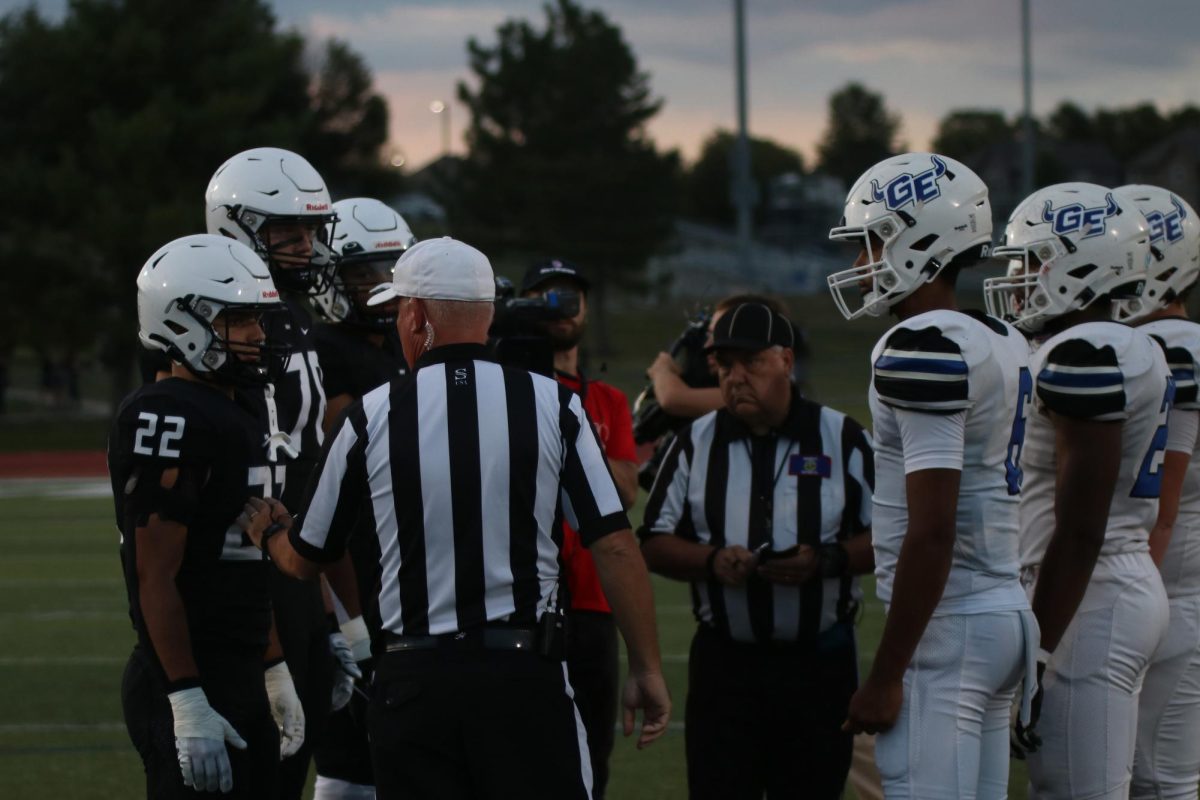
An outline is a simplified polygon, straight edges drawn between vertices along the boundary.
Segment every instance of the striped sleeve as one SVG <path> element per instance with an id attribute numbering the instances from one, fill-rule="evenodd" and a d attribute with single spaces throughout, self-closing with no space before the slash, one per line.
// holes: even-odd
<path id="1" fill-rule="evenodd" d="M 563 439 L 566 445 L 561 480 L 564 513 L 572 527 L 577 531 L 584 546 L 589 546 L 605 535 L 631 527 L 624 510 L 595 431 L 578 395 L 560 385 L 559 390 L 560 403 L 564 408 L 561 415 Z"/>
<path id="2" fill-rule="evenodd" d="M 847 484 L 843 526 L 847 535 L 854 535 L 870 528 L 872 521 L 873 494 L 875 481 L 873 449 L 869 438 L 864 429 L 850 417 L 846 417 L 842 432 L 844 460 Z"/>
<path id="3" fill-rule="evenodd" d="M 1176 386 L 1173 408 L 1177 408 L 1185 410 L 1200 410 L 1200 402 L 1196 378 L 1196 366 L 1194 357 L 1186 348 L 1166 346 L 1164 352 Z"/>
<path id="4" fill-rule="evenodd" d="M 1120 421 L 1127 418 L 1124 378 L 1113 347 L 1109 345 L 1098 347 L 1083 339 L 1070 339 L 1056 345 L 1048 355 L 1036 379 L 1037 396 L 1043 406 L 1057 414 L 1076 419 L 1098 421 Z"/>
<path id="5" fill-rule="evenodd" d="M 969 408 L 971 404 L 968 394 L 968 366 L 957 343 L 949 339 L 936 326 L 917 330 L 902 327 L 890 335 L 873 366 L 874 387 L 881 401 L 891 406 L 929 413 L 950 414 Z"/>
<path id="6" fill-rule="evenodd" d="M 648 498 L 642 524 L 636 533 L 642 542 L 656 535 L 682 533 L 686 536 L 690 532 L 679 529 L 688 527 L 686 523 L 688 516 L 687 491 L 692 458 L 691 443 L 691 427 L 680 430 L 671 443 L 661 464 Z"/>
<path id="7" fill-rule="evenodd" d="M 360 512 L 369 499 L 366 459 L 367 434 L 365 413 L 360 400 L 349 407 L 327 441 L 321 460 L 309 489 L 309 498 L 305 513 L 289 533 L 292 546 L 302 556 L 311 561 L 326 563 L 339 559 L 345 550 L 349 533 L 355 528 Z"/>

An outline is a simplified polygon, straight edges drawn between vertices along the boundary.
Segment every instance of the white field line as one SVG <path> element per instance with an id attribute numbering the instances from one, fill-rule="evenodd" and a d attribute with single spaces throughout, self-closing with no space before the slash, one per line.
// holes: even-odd
<path id="1" fill-rule="evenodd" d="M 33 667 L 56 666 L 93 666 L 116 665 L 128 661 L 128 656 L 81 656 L 6 656 L 0 657 L 0 667 Z"/>
<path id="2" fill-rule="evenodd" d="M 16 723 L 0 724 L 0 734 L 80 732 L 108 732 L 125 731 L 124 722 L 68 723 Z M 681 732 L 686 728 L 683 721 L 673 721 L 668 724 L 668 731 Z M 620 723 L 614 729 L 620 731 Z"/>
<path id="3" fill-rule="evenodd" d="M 0 499 L 21 498 L 88 499 L 111 497 L 111 484 L 108 478 L 13 478 L 0 480 Z"/>

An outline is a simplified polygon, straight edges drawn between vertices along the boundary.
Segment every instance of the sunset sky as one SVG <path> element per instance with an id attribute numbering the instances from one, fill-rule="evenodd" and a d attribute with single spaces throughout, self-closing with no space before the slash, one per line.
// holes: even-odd
<path id="1" fill-rule="evenodd" d="M 1019 0 L 746 0 L 751 132 L 797 148 L 810 158 L 825 123 L 827 95 L 853 79 L 883 93 L 890 107 L 903 117 L 902 140 L 912 148 L 926 148 L 939 118 L 949 109 L 971 107 L 998 108 L 1013 114 L 1021 106 Z M 1086 108 L 1120 106 L 1151 99 L 1163 110 L 1188 102 L 1200 104 L 1200 3 L 1195 0 L 1033 0 L 1034 112 L 1043 113 L 1069 97 Z M 312 39 L 339 37 L 365 57 L 391 106 L 391 140 L 410 166 L 419 166 L 441 152 L 440 121 L 428 108 L 433 100 L 452 101 L 456 82 L 467 78 L 465 43 L 469 36 L 492 42 L 496 26 L 510 16 L 543 20 L 541 0 L 276 0 L 272 4 L 282 26 L 296 28 Z M 665 107 L 649 128 L 660 144 L 694 157 L 701 140 L 717 126 L 734 126 L 732 0 L 586 0 L 585 6 L 603 11 L 624 33 Z M 452 150 L 461 152 L 466 110 L 451 103 Z M 35 3 L 51 17 L 62 13 L 62 0 Z M 0 10 L 25 5 L 15 0 L 0 0 Z"/>

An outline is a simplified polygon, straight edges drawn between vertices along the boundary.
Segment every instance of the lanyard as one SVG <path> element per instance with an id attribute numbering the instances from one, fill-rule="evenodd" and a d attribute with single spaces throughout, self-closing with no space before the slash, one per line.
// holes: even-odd
<path id="1" fill-rule="evenodd" d="M 788 463 L 791 452 L 796 443 L 790 442 L 777 468 L 774 461 L 774 452 L 777 448 L 778 439 L 774 437 L 761 437 L 770 440 L 770 447 L 774 477 L 767 487 L 759 486 L 759 500 L 763 506 L 765 519 L 765 530 L 768 542 L 773 544 L 773 503 L 775 489 L 785 467 Z M 751 467 L 752 487 L 758 472 L 754 458 L 753 450 L 748 437 L 742 439 Z"/>

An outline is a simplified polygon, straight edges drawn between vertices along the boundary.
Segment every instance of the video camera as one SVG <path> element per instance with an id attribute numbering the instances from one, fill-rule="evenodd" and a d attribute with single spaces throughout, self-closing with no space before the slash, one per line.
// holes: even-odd
<path id="1" fill-rule="evenodd" d="M 567 290 L 551 290 L 533 297 L 517 297 L 515 286 L 509 279 L 497 275 L 495 279 L 496 287 L 495 313 L 489 332 L 489 347 L 497 361 L 549 376 L 553 375 L 553 346 L 545 330 L 546 323 L 574 318 L 580 311 L 580 296 L 578 292 Z"/>

